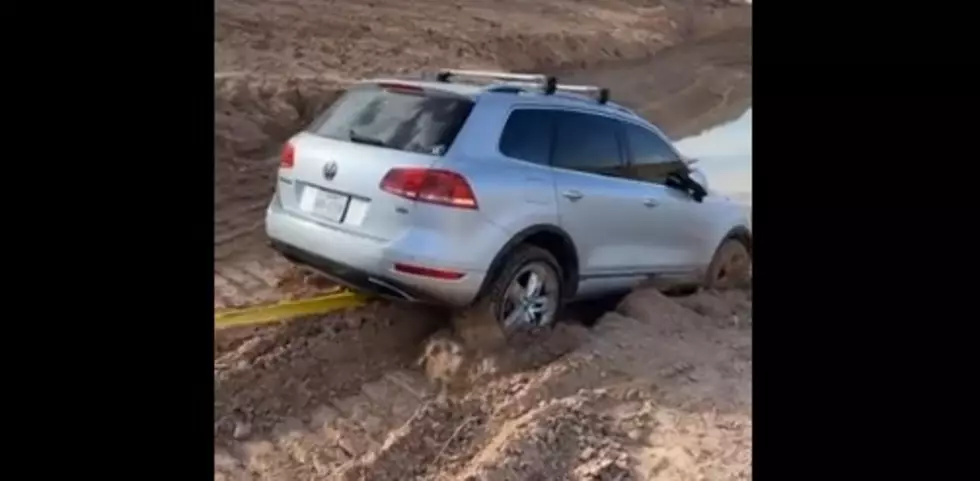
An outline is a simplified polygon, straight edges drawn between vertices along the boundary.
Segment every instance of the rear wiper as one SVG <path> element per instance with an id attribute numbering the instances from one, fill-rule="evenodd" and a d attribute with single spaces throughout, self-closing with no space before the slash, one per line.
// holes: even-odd
<path id="1" fill-rule="evenodd" d="M 353 142 L 360 143 L 382 147 L 386 147 L 386 144 L 382 141 L 378 139 L 358 134 L 354 129 L 349 129 L 349 139 Z"/>

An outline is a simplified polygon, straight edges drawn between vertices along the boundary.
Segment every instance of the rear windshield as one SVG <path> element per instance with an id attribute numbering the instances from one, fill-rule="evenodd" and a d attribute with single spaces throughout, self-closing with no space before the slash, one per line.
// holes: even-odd
<path id="1" fill-rule="evenodd" d="M 376 85 L 356 86 L 347 91 L 319 118 L 307 129 L 311 133 L 330 138 L 423 154 L 442 155 L 448 150 L 473 107 L 473 102 L 464 98 L 391 88 L 382 88 Z"/>

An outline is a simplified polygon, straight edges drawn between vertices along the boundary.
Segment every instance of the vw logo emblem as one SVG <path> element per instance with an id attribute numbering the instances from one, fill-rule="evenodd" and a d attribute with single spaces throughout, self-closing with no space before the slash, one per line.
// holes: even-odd
<path id="1" fill-rule="evenodd" d="M 322 171 L 323 177 L 327 180 L 332 180 L 336 175 L 338 171 L 338 167 L 337 163 L 333 161 L 328 161 L 324 166 Z"/>

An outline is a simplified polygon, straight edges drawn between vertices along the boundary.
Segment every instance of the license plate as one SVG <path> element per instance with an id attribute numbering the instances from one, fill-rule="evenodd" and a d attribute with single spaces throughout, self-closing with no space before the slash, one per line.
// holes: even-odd
<path id="1" fill-rule="evenodd" d="M 334 222 L 340 222 L 343 217 L 348 204 L 349 197 L 347 196 L 326 191 L 311 187 L 305 187 L 303 195 L 300 204 L 301 209 L 312 214 L 317 217 Z"/>

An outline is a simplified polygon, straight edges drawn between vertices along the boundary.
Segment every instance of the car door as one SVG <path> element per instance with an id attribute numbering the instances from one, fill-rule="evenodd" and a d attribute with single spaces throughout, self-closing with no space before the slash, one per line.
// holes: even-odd
<path id="1" fill-rule="evenodd" d="M 652 261 L 658 273 L 688 273 L 701 267 L 709 261 L 703 258 L 703 253 L 714 248 L 705 244 L 712 242 L 713 231 L 710 224 L 710 206 L 699 202 L 688 192 L 668 181 L 668 174 L 687 170 L 687 166 L 676 152 L 660 134 L 642 125 L 623 121 L 623 131 L 630 167 L 630 176 L 643 186 L 642 203 L 646 211 L 642 218 L 646 254 Z"/>
<path id="2" fill-rule="evenodd" d="M 585 112 L 566 110 L 554 110 L 554 136 L 551 161 L 553 167 L 560 224 L 570 234 L 578 250 L 581 280 L 580 291 L 594 287 L 599 290 L 611 287 L 609 283 L 644 275 L 648 269 L 644 264 L 644 233 L 632 217 L 644 212 L 639 199 L 645 187 L 629 179 L 620 139 L 617 121 L 612 118 Z M 606 280 L 598 284 L 587 281 L 600 278 Z"/>

